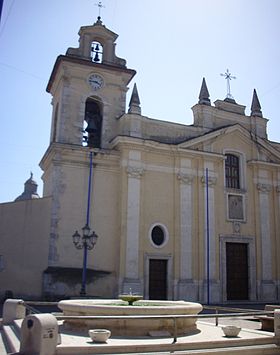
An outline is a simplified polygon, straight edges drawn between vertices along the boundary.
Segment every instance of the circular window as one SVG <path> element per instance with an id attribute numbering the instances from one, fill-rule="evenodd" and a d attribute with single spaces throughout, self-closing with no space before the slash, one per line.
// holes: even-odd
<path id="1" fill-rule="evenodd" d="M 162 227 L 157 225 L 158 226 L 154 226 L 151 233 L 151 238 L 153 243 L 157 246 L 162 246 L 162 245 L 165 241 L 165 235 L 164 231 Z"/>

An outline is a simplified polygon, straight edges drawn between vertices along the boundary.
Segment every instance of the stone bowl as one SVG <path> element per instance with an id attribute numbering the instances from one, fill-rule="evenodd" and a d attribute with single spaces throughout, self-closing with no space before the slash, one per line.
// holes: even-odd
<path id="1" fill-rule="evenodd" d="M 90 336 L 93 342 L 102 343 L 106 343 L 106 342 L 110 336 L 111 335 L 111 331 L 106 329 L 91 329 L 87 332 L 89 332 L 89 336 Z"/>
<path id="2" fill-rule="evenodd" d="M 226 337 L 237 337 L 241 329 L 240 327 L 232 326 L 224 326 L 226 327 L 222 327 L 222 329 Z"/>
<path id="3" fill-rule="evenodd" d="M 123 302 L 124 301 L 128 302 L 129 305 L 133 305 L 134 302 L 138 301 L 143 299 L 143 296 L 139 295 L 125 294 L 121 294 L 123 295 L 119 295 L 119 300 L 120 298 Z"/>

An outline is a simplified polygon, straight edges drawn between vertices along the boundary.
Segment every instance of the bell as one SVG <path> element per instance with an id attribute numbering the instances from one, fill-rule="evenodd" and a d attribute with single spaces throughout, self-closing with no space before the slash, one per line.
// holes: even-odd
<path id="1" fill-rule="evenodd" d="M 98 53 L 96 53 L 94 58 L 94 62 L 99 62 L 100 61 Z"/>
<path id="2" fill-rule="evenodd" d="M 93 133 L 97 131 L 97 128 L 95 123 L 94 120 L 89 120 L 88 123 L 88 125 L 86 129 L 84 130 L 89 133 Z"/>
<path id="3" fill-rule="evenodd" d="M 99 44 L 96 44 L 95 51 L 99 51 Z"/>

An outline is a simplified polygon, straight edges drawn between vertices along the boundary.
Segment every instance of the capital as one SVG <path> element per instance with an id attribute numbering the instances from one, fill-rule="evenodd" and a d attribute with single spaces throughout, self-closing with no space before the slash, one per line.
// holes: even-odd
<path id="1" fill-rule="evenodd" d="M 212 186 L 216 185 L 217 179 L 218 178 L 214 177 L 208 176 L 208 186 Z M 206 176 L 202 176 L 201 178 L 201 182 L 204 186 L 205 184 L 206 186 L 207 182 Z"/>
<path id="2" fill-rule="evenodd" d="M 270 184 L 258 183 L 257 186 L 257 190 L 258 188 L 259 192 L 265 193 L 269 193 L 272 189 L 272 186 Z"/>
<path id="3" fill-rule="evenodd" d="M 144 172 L 144 169 L 142 168 L 131 167 L 127 167 L 127 173 L 129 177 L 136 178 L 141 178 Z"/>
<path id="4" fill-rule="evenodd" d="M 178 179 L 181 183 L 190 185 L 191 184 L 192 184 L 194 177 L 193 175 L 181 173 L 178 173 L 177 176 Z"/>

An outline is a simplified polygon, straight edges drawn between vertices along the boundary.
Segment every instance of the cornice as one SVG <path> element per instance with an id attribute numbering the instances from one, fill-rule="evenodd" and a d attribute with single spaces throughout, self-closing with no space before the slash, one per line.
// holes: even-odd
<path id="1" fill-rule="evenodd" d="M 98 68 L 104 70 L 114 71 L 121 72 L 128 74 L 132 77 L 129 81 L 135 76 L 136 72 L 135 70 L 126 68 L 125 67 L 112 65 L 101 63 L 95 63 L 89 60 L 73 56 L 61 55 L 60 54 L 57 58 L 52 71 L 46 90 L 49 94 L 51 91 L 51 89 L 56 76 L 58 71 L 61 64 L 65 62 L 72 63 L 72 64 L 86 66 L 93 69 Z"/>

